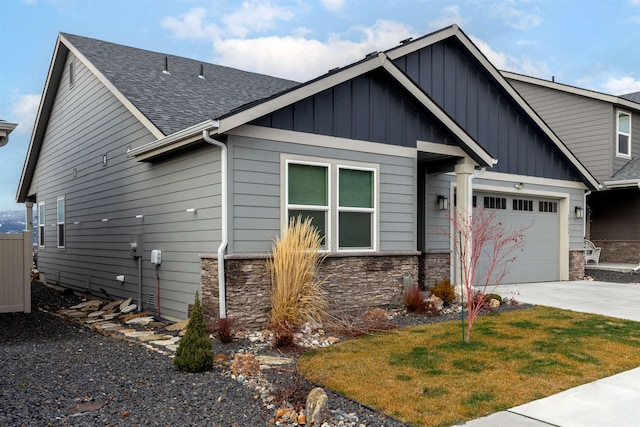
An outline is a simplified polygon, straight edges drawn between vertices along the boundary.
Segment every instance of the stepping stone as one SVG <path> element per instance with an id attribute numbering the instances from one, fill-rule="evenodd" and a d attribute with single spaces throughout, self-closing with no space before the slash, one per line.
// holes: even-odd
<path id="1" fill-rule="evenodd" d="M 153 335 L 149 335 L 141 336 L 137 337 L 138 340 L 143 342 L 150 341 L 164 341 L 173 338 L 173 336 L 169 335 L 151 334 Z"/>
<path id="2" fill-rule="evenodd" d="M 102 302 L 98 300 L 89 300 L 91 301 L 86 301 L 78 304 L 74 306 L 70 307 L 70 309 L 78 310 L 89 306 L 101 304 Z"/>
<path id="3" fill-rule="evenodd" d="M 118 313 L 111 313 L 107 314 L 103 314 L 102 316 L 104 320 L 111 320 L 118 316 L 120 314 Z"/>
<path id="4" fill-rule="evenodd" d="M 173 344 L 175 345 L 170 345 L 166 346 L 167 349 L 171 351 L 176 352 L 178 347 L 178 345 Z"/>
<path id="5" fill-rule="evenodd" d="M 101 315 L 105 312 L 101 310 L 99 311 L 95 311 L 91 313 L 88 314 L 88 317 L 91 318 L 102 316 Z"/>
<path id="6" fill-rule="evenodd" d="M 98 323 L 104 321 L 101 319 L 91 318 L 87 318 L 82 321 L 86 324 L 89 325 L 90 325 Z"/>
<path id="7" fill-rule="evenodd" d="M 132 299 L 133 298 L 128 298 L 128 299 L 122 302 L 119 307 L 120 311 L 124 310 L 127 307 L 131 305 Z"/>
<path id="8" fill-rule="evenodd" d="M 137 307 L 137 305 L 135 304 L 131 304 L 122 309 L 121 307 L 121 313 L 124 314 L 134 311 Z"/>
<path id="9" fill-rule="evenodd" d="M 294 363 L 293 359 L 286 357 L 259 355 L 257 359 L 260 365 L 282 365 Z"/>
<path id="10" fill-rule="evenodd" d="M 122 325 L 118 323 L 110 322 L 106 322 L 102 323 L 99 323 L 94 325 L 95 328 L 102 330 L 109 330 L 121 327 Z"/>
<path id="11" fill-rule="evenodd" d="M 88 316 L 88 313 L 86 312 L 79 311 L 75 311 L 73 312 L 68 314 L 68 316 L 75 318 L 84 318 Z"/>
<path id="12" fill-rule="evenodd" d="M 169 331 L 175 331 L 185 329 L 190 319 L 186 319 L 179 322 L 166 326 L 165 329 Z"/>
<path id="13" fill-rule="evenodd" d="M 168 346 L 176 344 L 180 339 L 180 337 L 173 337 L 170 339 L 162 340 L 150 341 L 149 344 L 155 345 Z"/>
<path id="14" fill-rule="evenodd" d="M 113 301 L 104 306 L 103 309 L 104 311 L 108 311 L 115 308 L 120 305 L 125 301 L 121 299 L 119 300 Z"/>
<path id="15" fill-rule="evenodd" d="M 147 336 L 156 336 L 154 332 L 150 331 L 135 331 L 131 332 L 126 332 L 124 335 L 127 337 L 135 338 L 139 338 Z"/>
<path id="16" fill-rule="evenodd" d="M 125 334 L 131 332 L 135 332 L 136 330 L 134 329 L 123 327 L 121 324 L 119 328 L 114 328 L 114 331 L 118 333 Z"/>
<path id="17" fill-rule="evenodd" d="M 126 322 L 126 324 L 134 324 L 147 325 L 155 320 L 154 319 L 151 315 L 150 317 L 139 317 L 131 319 Z"/>

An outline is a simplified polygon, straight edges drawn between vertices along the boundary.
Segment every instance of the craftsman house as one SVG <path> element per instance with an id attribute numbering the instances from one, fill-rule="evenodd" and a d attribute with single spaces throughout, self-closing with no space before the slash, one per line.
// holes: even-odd
<path id="1" fill-rule="evenodd" d="M 640 262 L 640 93 L 614 96 L 536 78 L 504 72 L 504 76 L 572 151 L 584 165 L 603 186 L 601 191 L 586 193 L 585 237 L 602 249 L 599 261 L 636 264 Z"/>
<path id="2" fill-rule="evenodd" d="M 268 320 L 270 279 L 265 263 L 274 241 L 286 228 L 289 218 L 301 214 L 310 218 L 323 235 L 327 256 L 322 266 L 333 311 L 385 305 L 401 294 L 403 283 L 431 284 L 435 279 L 454 278 L 447 215 L 456 206 L 469 213 L 475 207 L 495 210 L 501 222 L 529 226 L 525 250 L 512 266 L 507 282 L 565 280 L 582 276 L 582 219 L 574 214 L 583 204 L 585 191 L 597 189 L 598 182 L 456 25 L 363 58 L 303 84 L 68 34 L 59 35 L 16 198 L 37 210 L 39 267 L 48 280 L 70 287 L 118 297 L 131 296 L 145 308 L 166 317 L 185 318 L 196 289 L 202 291 L 205 314 L 210 319 L 228 316 L 247 326 L 261 326 Z"/>

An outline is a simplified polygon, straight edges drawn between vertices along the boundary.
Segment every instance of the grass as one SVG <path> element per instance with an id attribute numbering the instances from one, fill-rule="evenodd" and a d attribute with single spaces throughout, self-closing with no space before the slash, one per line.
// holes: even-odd
<path id="1" fill-rule="evenodd" d="M 361 337 L 305 354 L 299 359 L 298 369 L 311 380 L 413 425 L 422 426 L 449 426 L 496 412 L 550 395 L 575 386 L 640 366 L 640 323 L 544 307 L 537 307 L 478 317 L 471 343 L 463 344 L 459 321 L 405 328 Z"/>

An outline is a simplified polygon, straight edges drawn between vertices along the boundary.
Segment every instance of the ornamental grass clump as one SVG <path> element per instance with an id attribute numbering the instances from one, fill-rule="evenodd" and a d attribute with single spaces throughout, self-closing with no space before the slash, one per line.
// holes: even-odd
<path id="1" fill-rule="evenodd" d="M 311 219 L 290 218 L 289 227 L 283 237 L 275 240 L 271 259 L 267 262 L 271 275 L 271 325 L 283 325 L 300 326 L 309 321 L 321 323 L 326 316 L 327 304 L 326 298 L 322 291 L 323 281 L 318 279 L 317 272 L 319 265 L 324 257 L 319 252 L 322 247 L 322 239 L 317 230 L 311 223 Z"/>
<path id="2" fill-rule="evenodd" d="M 196 292 L 194 304 L 184 337 L 181 339 L 173 361 L 175 366 L 181 371 L 188 372 L 202 372 L 213 368 L 214 356 L 212 342 L 208 335 L 198 292 Z"/>

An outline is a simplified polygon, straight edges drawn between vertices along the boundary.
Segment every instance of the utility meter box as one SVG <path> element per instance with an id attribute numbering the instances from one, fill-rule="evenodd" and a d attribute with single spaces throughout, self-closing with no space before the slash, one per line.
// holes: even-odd
<path id="1" fill-rule="evenodd" d="M 160 265 L 161 263 L 161 250 L 155 249 L 151 251 L 151 263 L 155 265 Z"/>
<path id="2" fill-rule="evenodd" d="M 134 257 L 142 257 L 143 252 L 143 248 L 142 233 L 135 233 L 131 234 L 130 233 L 129 244 L 130 255 Z"/>

